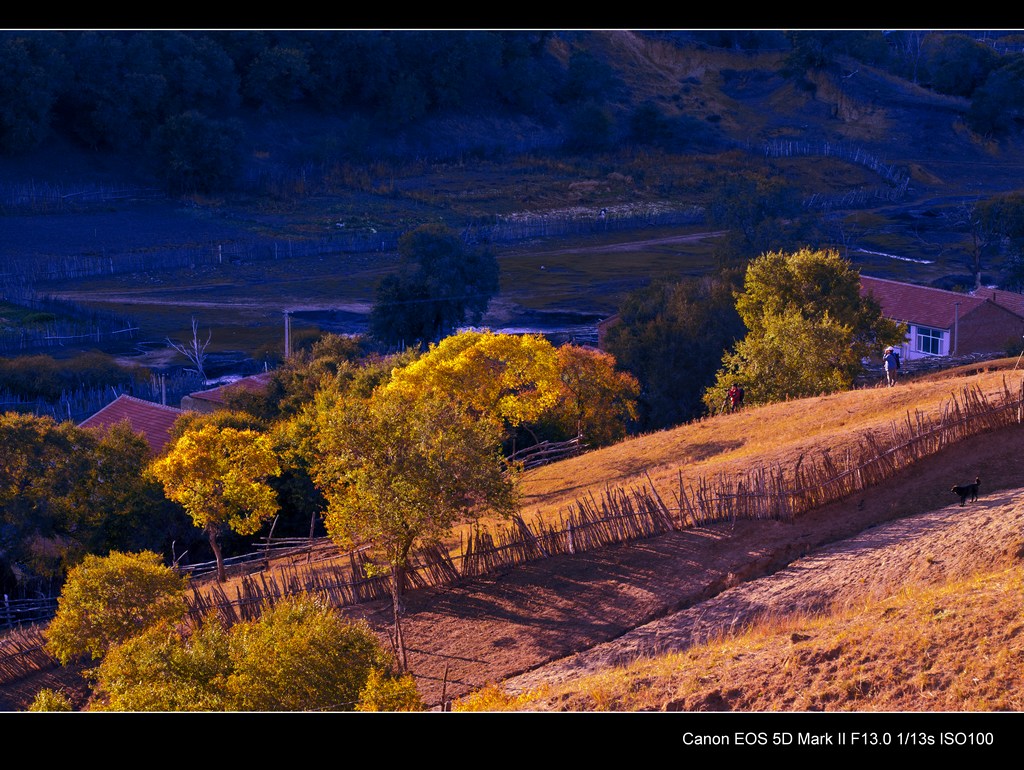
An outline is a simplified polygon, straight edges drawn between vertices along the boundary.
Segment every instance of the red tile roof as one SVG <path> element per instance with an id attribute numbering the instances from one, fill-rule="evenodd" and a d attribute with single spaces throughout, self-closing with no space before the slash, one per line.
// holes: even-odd
<path id="1" fill-rule="evenodd" d="M 982 287 L 972 292 L 973 296 L 985 298 L 997 305 L 1009 310 L 1017 315 L 1024 316 L 1024 294 L 986 287 Z"/>
<path id="2" fill-rule="evenodd" d="M 163 405 L 126 395 L 120 395 L 117 399 L 80 423 L 80 427 L 97 429 L 103 432 L 118 424 L 127 421 L 133 431 L 143 435 L 149 444 L 152 454 L 157 455 L 161 453 L 169 441 L 171 427 L 183 410 L 174 407 Z"/>
<path id="3" fill-rule="evenodd" d="M 210 389 L 191 393 L 189 397 L 225 406 L 225 393 L 242 389 L 254 392 L 262 392 L 270 380 L 273 372 L 264 372 L 243 378 L 227 384 Z"/>
<path id="4" fill-rule="evenodd" d="M 861 275 L 861 295 L 871 295 L 880 303 L 883 314 L 890 319 L 943 329 L 952 328 L 957 319 L 957 312 L 960 320 L 989 301 L 986 297 L 966 294 Z M 955 304 L 959 302 L 959 312 Z"/>

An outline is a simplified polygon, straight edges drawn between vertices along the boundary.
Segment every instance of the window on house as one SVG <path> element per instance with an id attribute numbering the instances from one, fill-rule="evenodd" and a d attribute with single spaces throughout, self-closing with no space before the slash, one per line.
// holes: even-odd
<path id="1" fill-rule="evenodd" d="M 942 340 L 944 335 L 944 331 L 925 327 L 917 327 L 916 342 L 916 348 L 917 352 L 934 355 L 938 355 L 942 354 Z"/>

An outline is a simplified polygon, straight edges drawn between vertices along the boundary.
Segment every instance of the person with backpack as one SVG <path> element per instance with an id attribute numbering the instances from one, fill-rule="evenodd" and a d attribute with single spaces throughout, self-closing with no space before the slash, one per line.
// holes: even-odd
<path id="1" fill-rule="evenodd" d="M 900 362 L 899 355 L 892 346 L 885 348 L 883 359 L 883 366 L 886 378 L 887 386 L 891 387 L 896 384 L 896 380 L 897 372 L 900 367 Z"/>

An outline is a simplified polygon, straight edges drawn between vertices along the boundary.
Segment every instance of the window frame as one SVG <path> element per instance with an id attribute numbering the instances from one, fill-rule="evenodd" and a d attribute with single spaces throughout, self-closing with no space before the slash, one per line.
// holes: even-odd
<path id="1" fill-rule="evenodd" d="M 915 352 L 927 355 L 943 355 L 943 342 L 946 337 L 946 330 L 923 326 L 915 326 Z M 930 349 L 934 346 L 934 350 Z"/>

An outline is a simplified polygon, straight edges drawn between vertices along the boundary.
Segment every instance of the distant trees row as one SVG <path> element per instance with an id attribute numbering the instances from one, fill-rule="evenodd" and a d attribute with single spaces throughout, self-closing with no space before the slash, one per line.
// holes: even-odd
<path id="1" fill-rule="evenodd" d="M 1019 128 L 1024 102 L 1024 35 L 1005 35 L 999 40 L 1002 44 L 998 50 L 992 42 L 967 33 L 922 30 L 870 31 L 798 31 L 786 33 L 792 48 L 787 57 L 787 69 L 796 76 L 809 69 L 827 69 L 834 66 L 838 56 L 846 56 L 874 65 L 880 66 L 938 93 L 971 100 L 964 118 L 972 130 L 983 135 L 1005 135 Z"/>
<path id="2" fill-rule="evenodd" d="M 34 150 L 54 131 L 91 148 L 149 152 L 171 189 L 218 189 L 237 174 L 243 155 L 244 130 L 235 119 L 240 110 L 267 117 L 293 108 L 344 119 L 353 132 L 347 145 L 345 128 L 336 133 L 346 152 L 358 154 L 372 135 L 390 135 L 438 112 L 494 111 L 557 122 L 566 111 L 574 117 L 569 142 L 593 148 L 608 129 L 601 107 L 622 89 L 609 66 L 580 49 L 564 63 L 548 51 L 550 32 L 531 31 L 0 31 L 0 153 L 17 154 Z M 645 131 L 655 130 L 664 142 L 667 126 L 648 126 Z"/>

